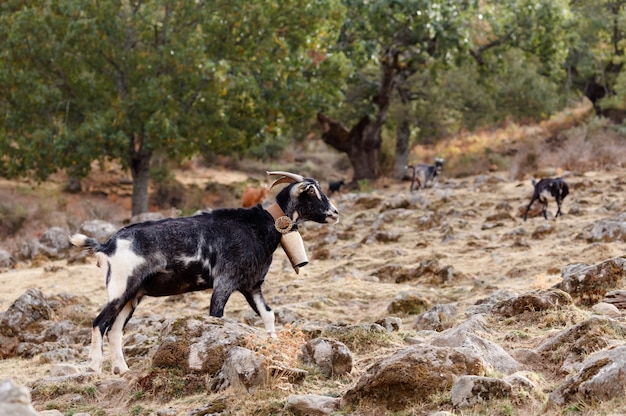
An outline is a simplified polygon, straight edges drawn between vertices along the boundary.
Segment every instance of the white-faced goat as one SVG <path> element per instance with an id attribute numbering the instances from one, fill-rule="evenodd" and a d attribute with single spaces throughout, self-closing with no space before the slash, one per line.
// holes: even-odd
<path id="1" fill-rule="evenodd" d="M 538 199 L 542 204 L 542 213 L 545 219 L 547 219 L 547 212 L 548 198 L 551 196 L 555 198 L 558 207 L 555 218 L 562 214 L 561 209 L 562 202 L 569 192 L 569 188 L 566 182 L 561 178 L 544 178 L 537 182 L 534 177 L 530 179 L 534 187 L 534 191 L 531 200 L 524 213 L 523 218 L 526 222 L 528 213 L 533 203 Z"/>
<path id="2" fill-rule="evenodd" d="M 412 169 L 412 181 L 410 187 L 410 191 L 417 190 L 424 188 L 431 182 L 433 187 L 437 185 L 439 175 L 440 177 L 443 167 L 444 159 L 439 157 L 435 159 L 435 164 L 433 165 L 420 164 L 416 165 L 408 165 L 406 169 Z"/>
<path id="3" fill-rule="evenodd" d="M 276 195 L 276 202 L 266 209 L 258 205 L 248 208 L 218 209 L 190 217 L 172 218 L 135 224 L 122 228 L 104 244 L 81 234 L 72 235 L 69 240 L 73 245 L 87 249 L 95 254 L 106 281 L 108 302 L 93 322 L 89 367 L 100 373 L 103 359 L 103 337 L 108 335 L 113 373 L 123 373 L 129 370 L 122 353 L 122 338 L 123 330 L 143 296 L 166 296 L 213 288 L 210 305 L 210 316 L 222 317 L 228 299 L 235 290 L 241 292 L 251 307 L 262 319 L 267 333 L 275 338 L 274 313 L 264 300 L 261 288 L 282 235 L 306 221 L 322 223 L 337 222 L 338 211 L 323 192 L 317 180 L 286 172 L 268 172 L 269 175 L 281 175 L 271 186 L 281 183 L 289 184 Z"/>

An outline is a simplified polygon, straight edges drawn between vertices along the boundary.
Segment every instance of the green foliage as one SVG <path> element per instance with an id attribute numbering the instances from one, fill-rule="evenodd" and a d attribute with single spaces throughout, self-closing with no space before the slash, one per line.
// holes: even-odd
<path id="1" fill-rule="evenodd" d="M 572 23 L 569 33 L 571 47 L 567 59 L 567 71 L 571 84 L 591 97 L 600 98 L 606 95 L 610 99 L 616 93 L 615 88 L 618 75 L 622 70 L 624 62 L 624 41 L 626 37 L 626 12 L 624 0 L 584 0 L 571 3 Z M 623 108 L 616 106 L 617 102 L 607 102 L 600 105 L 610 108 Z M 624 93 L 617 92 L 618 96 Z"/>
<path id="2" fill-rule="evenodd" d="M 3 119 L 0 139 L 1 169 L 8 176 L 33 175 L 42 180 L 58 169 L 70 169 L 74 176 L 86 175 L 94 159 L 114 158 L 129 166 L 158 152 L 179 161 L 199 151 L 207 155 L 237 153 L 285 137 L 292 129 L 300 126 L 321 106 L 334 105 L 338 98 L 337 84 L 323 82 L 325 77 L 338 78 L 342 73 L 342 62 L 327 54 L 328 46 L 337 36 L 342 10 L 338 0 L 313 1 L 295 0 L 274 1 L 219 0 L 171 3 L 73 0 L 59 2 L 7 0 L 0 5 L 0 40 L 4 46 L 0 51 L 0 109 Z"/>
<path id="3" fill-rule="evenodd" d="M 21 229 L 28 217 L 28 212 L 23 206 L 7 202 L 0 202 L 0 237 L 6 238 L 15 235 Z"/>

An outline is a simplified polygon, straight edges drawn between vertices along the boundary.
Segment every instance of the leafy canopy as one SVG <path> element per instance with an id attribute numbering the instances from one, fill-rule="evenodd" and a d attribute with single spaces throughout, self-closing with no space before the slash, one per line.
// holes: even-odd
<path id="1" fill-rule="evenodd" d="M 327 54 L 328 45 L 337 38 L 342 8 L 338 1 L 279 0 L 274 1 L 222 0 L 171 2 L 148 2 L 73 0 L 60 2 L 7 0 L 0 4 L 0 82 L 0 112 L 2 119 L 0 134 L 1 174 L 13 176 L 31 173 L 42 180 L 59 168 L 70 168 L 75 175 L 86 175 L 93 160 L 109 156 L 130 165 L 132 154 L 148 157 L 157 150 L 177 159 L 188 157 L 196 152 L 217 153 L 241 152 L 253 145 L 282 138 L 320 106 L 333 105 L 338 99 L 337 83 L 323 83 L 323 76 L 341 79 L 344 64 Z"/>

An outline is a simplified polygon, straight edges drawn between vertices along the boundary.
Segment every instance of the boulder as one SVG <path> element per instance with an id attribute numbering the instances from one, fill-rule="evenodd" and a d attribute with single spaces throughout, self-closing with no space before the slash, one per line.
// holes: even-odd
<path id="1" fill-rule="evenodd" d="M 319 368 L 322 373 L 327 377 L 342 376 L 351 372 L 353 360 L 352 354 L 345 344 L 330 338 L 316 338 L 306 343 L 301 350 L 301 358 L 304 363 L 308 365 L 314 365 Z"/>
<path id="2" fill-rule="evenodd" d="M 68 236 L 70 233 L 68 229 L 60 227 L 51 227 L 45 231 L 39 239 L 39 241 L 41 244 L 58 253 L 68 250 L 70 247 Z"/>
<path id="3" fill-rule="evenodd" d="M 33 407 L 31 403 L 31 398 L 30 391 L 25 387 L 17 384 L 10 379 L 0 380 L 0 415 L 23 416 L 37 416 L 38 414 Z"/>
<path id="4" fill-rule="evenodd" d="M 470 351 L 481 359 L 484 367 L 506 374 L 511 374 L 522 369 L 521 365 L 499 345 L 479 335 L 482 333 L 486 335 L 491 332 L 488 328 L 487 323 L 482 315 L 474 315 L 466 321 L 455 327 L 444 331 L 434 337 L 431 342 L 434 346 L 455 348 Z"/>
<path id="5" fill-rule="evenodd" d="M 492 400 L 505 398 L 510 396 L 512 391 L 512 386 L 507 382 L 497 378 L 489 377 L 465 375 L 458 378 L 454 383 L 451 390 L 451 397 L 453 406 L 460 409 L 470 407 L 479 404 L 488 403 Z"/>
<path id="6" fill-rule="evenodd" d="M 572 298 L 564 291 L 556 289 L 549 289 L 545 290 L 538 290 L 527 293 L 508 299 L 502 301 L 493 306 L 492 313 L 501 315 L 508 317 L 519 315 L 525 312 L 539 312 L 547 310 L 556 309 L 572 304 Z"/>
<path id="7" fill-rule="evenodd" d="M 94 238 L 100 242 L 104 242 L 116 232 L 120 228 L 106 221 L 102 220 L 94 219 L 96 220 L 90 220 L 82 223 L 79 228 L 79 232 Z"/>
<path id="8" fill-rule="evenodd" d="M 15 261 L 11 254 L 7 251 L 3 249 L 0 249 L 0 269 L 7 268 L 11 268 L 15 265 Z"/>
<path id="9" fill-rule="evenodd" d="M 322 416 L 334 414 L 340 409 L 341 399 L 332 397 L 316 395 L 293 395 L 288 398 L 283 408 L 291 414 L 306 416 Z"/>
<path id="10" fill-rule="evenodd" d="M 425 312 L 418 316 L 413 327 L 418 331 L 423 330 L 434 330 L 440 332 L 453 326 L 457 313 L 456 306 L 453 304 L 438 304 L 426 312 Z"/>
<path id="11" fill-rule="evenodd" d="M 268 363 L 265 357 L 256 354 L 252 351 L 241 347 L 234 347 L 227 351 L 225 360 L 220 372 L 214 382 L 214 390 L 220 390 L 230 386 L 238 389 L 242 389 L 247 392 L 252 394 L 259 388 L 264 387 L 268 378 Z"/>
<path id="12" fill-rule="evenodd" d="M 368 368 L 355 385 L 343 397 L 346 404 L 355 405 L 364 400 L 393 411 L 398 411 L 414 403 L 423 403 L 434 393 L 447 390 L 451 388 L 456 378 L 461 375 L 483 375 L 486 370 L 480 357 L 471 351 L 455 348 L 420 345 L 414 345 L 398 351 L 386 358 L 381 359 Z"/>
<path id="13" fill-rule="evenodd" d="M 617 257 L 592 266 L 580 264 L 569 267 L 563 271 L 563 280 L 553 287 L 569 293 L 578 305 L 591 306 L 596 303 L 602 301 L 606 293 L 617 288 L 623 287 L 626 273 L 626 258 L 622 257 Z"/>
<path id="14" fill-rule="evenodd" d="M 265 337 L 264 332 L 240 323 L 225 320 L 220 318 L 198 316 L 178 319 L 168 323 L 160 336 L 159 343 L 152 357 L 152 363 L 155 367 L 164 368 L 173 367 L 188 371 L 215 375 L 221 370 L 229 350 L 236 346 L 244 347 L 248 336 Z"/>
<path id="15" fill-rule="evenodd" d="M 626 213 L 621 213 L 616 216 L 600 220 L 585 228 L 584 233 L 585 239 L 589 242 L 603 242 L 626 241 Z"/>
<path id="16" fill-rule="evenodd" d="M 429 304 L 428 300 L 421 296 L 419 293 L 405 291 L 397 294 L 392 300 L 387 309 L 390 314 L 419 314 L 428 308 Z"/>
<path id="17" fill-rule="evenodd" d="M 564 329 L 538 346 L 535 351 L 543 357 L 545 362 L 549 362 L 553 365 L 560 366 L 560 372 L 564 375 L 571 373 L 573 371 L 578 371 L 584 358 L 590 354 L 596 351 L 607 348 L 610 344 L 610 339 L 620 334 L 626 333 L 626 327 L 611 319 L 603 316 L 595 316 L 568 328 Z"/>
<path id="18" fill-rule="evenodd" d="M 573 402 L 598 403 L 616 398 L 622 398 L 624 394 L 624 387 L 626 383 L 626 345 L 622 345 L 612 349 L 593 353 L 583 362 L 582 367 L 579 371 L 556 388 L 549 396 L 548 407 L 557 406 L 561 407 Z"/>

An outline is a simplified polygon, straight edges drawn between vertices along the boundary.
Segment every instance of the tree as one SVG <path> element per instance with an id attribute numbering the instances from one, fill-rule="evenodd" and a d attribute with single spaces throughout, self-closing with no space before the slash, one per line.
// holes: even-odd
<path id="1" fill-rule="evenodd" d="M 564 40 L 566 32 L 567 5 L 564 1 L 532 0 L 503 0 L 492 2 L 479 2 L 447 0 L 412 1 L 382 0 L 373 1 L 345 0 L 348 12 L 337 48 L 352 60 L 354 72 L 344 107 L 353 108 L 355 112 L 339 112 L 339 117 L 354 120 L 352 129 L 344 127 L 343 138 L 348 137 L 352 148 L 359 148 L 369 156 L 365 159 L 356 151 L 346 152 L 355 167 L 355 182 L 361 179 L 376 179 L 380 170 L 376 153 L 380 147 L 382 132 L 393 104 L 397 106 L 396 135 L 395 176 L 402 177 L 408 160 L 409 140 L 412 130 L 429 131 L 427 126 L 416 126 L 417 116 L 416 112 L 423 108 L 428 117 L 446 119 L 433 104 L 444 102 L 439 95 L 457 93 L 442 88 L 446 72 L 455 70 L 473 60 L 472 66 L 480 78 L 489 79 L 508 64 L 501 59 L 507 56 L 528 60 L 530 68 L 537 68 L 536 77 L 553 76 L 559 69 L 567 50 Z M 323 139 L 332 146 L 344 151 L 333 144 L 342 140 L 329 128 L 330 115 L 318 118 L 324 130 Z M 463 96 L 447 114 L 462 118 L 467 108 L 463 108 Z M 475 87 L 483 89 L 495 98 L 494 85 L 486 82 Z M 522 54 L 507 54 L 511 49 L 520 50 Z M 364 160 L 369 163 L 367 167 L 356 166 Z M 420 108 L 410 109 L 418 103 Z M 335 120 L 336 126 L 342 124 Z"/>
<path id="2" fill-rule="evenodd" d="M 325 73 L 334 78 L 341 74 L 341 64 L 326 56 L 327 44 L 336 37 L 342 9 L 334 0 L 313 2 L 301 0 L 269 1 L 219 0 L 187 2 L 149 2 L 70 0 L 63 2 L 34 1 L 25 6 L 20 0 L 9 0 L 0 4 L 0 39 L 4 46 L 0 52 L 0 106 L 3 115 L 0 144 L 2 174 L 11 176 L 31 174 L 42 180 L 57 169 L 67 169 L 74 175 L 86 175 L 93 160 L 108 157 L 120 160 L 130 170 L 133 180 L 132 215 L 147 211 L 147 194 L 152 156 L 159 151 L 178 161 L 196 153 L 219 154 L 244 151 L 252 146 L 277 140 L 299 125 L 317 107 L 334 104 L 338 97 L 336 90 L 321 82 Z"/>
<path id="3" fill-rule="evenodd" d="M 354 167 L 353 185 L 361 179 L 375 179 L 379 176 L 378 155 L 382 139 L 381 135 L 394 94 L 410 76 L 438 59 L 444 59 L 462 49 L 465 36 L 461 25 L 463 14 L 469 5 L 462 2 L 444 0 L 424 1 L 411 0 L 401 1 L 389 0 L 367 1 L 351 0 L 346 2 L 348 12 L 337 47 L 353 61 L 357 73 L 351 77 L 354 81 L 351 104 L 361 114 L 349 134 L 350 150 L 347 154 Z M 324 130 L 323 140 L 340 151 L 347 146 L 340 147 L 335 144 L 347 140 L 335 135 L 324 120 L 330 120 L 326 115 L 317 116 Z M 378 80 L 370 78 L 375 67 Z"/>
<path id="4" fill-rule="evenodd" d="M 624 48 L 624 42 L 626 35 L 624 22 L 626 1 L 622 0 L 602 0 L 596 1 L 582 0 L 571 3 L 571 9 L 575 19 L 570 34 L 573 45 L 569 52 L 566 64 L 569 83 L 574 88 L 590 99 L 598 113 L 609 115 L 615 111 L 622 120 L 626 109 L 622 92 L 623 87 L 619 85 L 625 57 Z"/>

